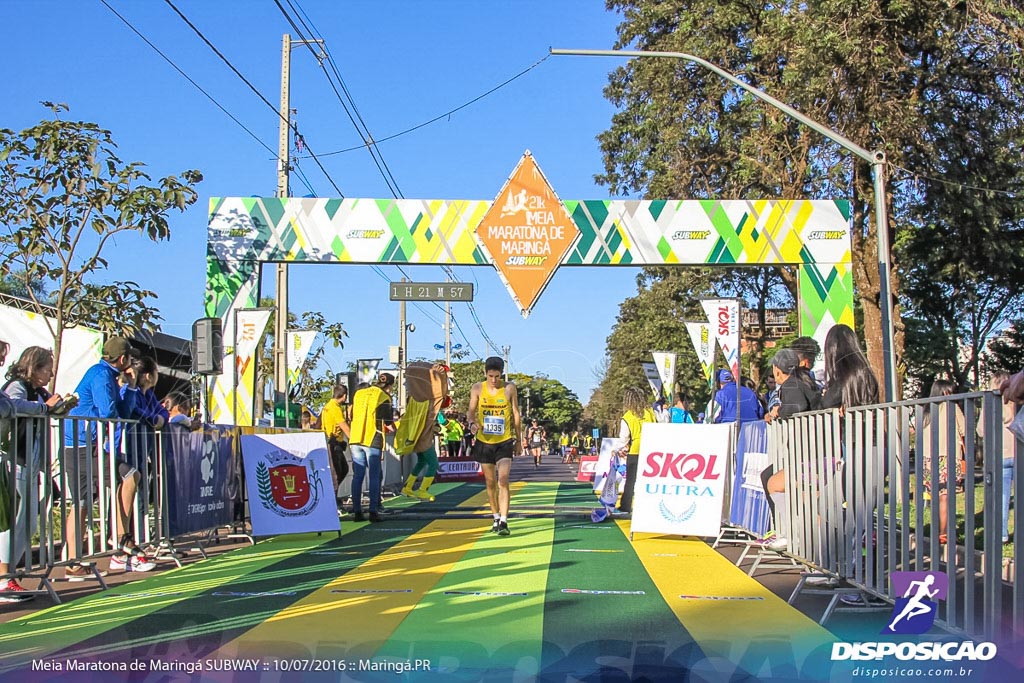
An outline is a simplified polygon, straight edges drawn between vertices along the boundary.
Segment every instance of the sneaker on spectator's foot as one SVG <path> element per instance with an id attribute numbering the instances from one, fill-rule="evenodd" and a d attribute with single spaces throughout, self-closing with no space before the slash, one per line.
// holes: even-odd
<path id="1" fill-rule="evenodd" d="M 808 576 L 804 581 L 806 585 L 819 586 L 823 585 L 826 586 L 832 586 L 837 585 L 838 581 L 834 578 L 829 576 Z"/>
<path id="2" fill-rule="evenodd" d="M 0 584 L 0 603 L 19 603 L 28 601 L 34 599 L 34 595 L 30 594 L 14 579 L 8 579 L 4 584 Z"/>
<path id="3" fill-rule="evenodd" d="M 769 549 L 775 551 L 785 551 L 788 547 L 788 539 L 780 537 L 776 537 L 764 544 Z"/>
<path id="4" fill-rule="evenodd" d="M 491 528 L 491 532 L 497 532 L 499 529 L 500 524 L 500 520 L 498 518 L 494 518 L 493 523 Z"/>
<path id="5" fill-rule="evenodd" d="M 381 515 L 376 511 L 371 511 L 369 514 L 369 521 L 372 523 L 378 523 L 382 521 Z"/>
<path id="6" fill-rule="evenodd" d="M 498 535 L 502 536 L 506 536 L 510 535 L 510 531 L 508 527 L 507 522 L 501 521 L 499 519 L 497 531 Z"/>
<path id="7" fill-rule="evenodd" d="M 145 557 L 145 553 L 142 549 L 138 547 L 133 538 L 128 533 L 121 536 L 120 541 L 116 543 L 111 538 L 111 545 L 115 546 L 116 552 L 128 555 L 143 557 Z"/>
<path id="8" fill-rule="evenodd" d="M 613 509 L 611 514 L 614 516 L 629 516 L 632 512 L 625 510 L 621 510 L 623 509 L 617 507 Z"/>
<path id="9" fill-rule="evenodd" d="M 886 605 L 885 601 L 859 593 L 849 593 L 840 596 L 840 601 L 846 605 L 863 607 L 866 606 L 879 606 Z"/>
<path id="10" fill-rule="evenodd" d="M 353 521 L 358 522 L 362 522 L 367 519 L 361 511 L 357 511 L 353 513 Z"/>
<path id="11" fill-rule="evenodd" d="M 82 582 L 91 579 L 96 578 L 96 576 L 102 577 L 107 575 L 107 571 L 97 570 L 91 565 L 74 564 L 69 566 L 65 567 L 65 578 L 70 582 Z"/>
<path id="12" fill-rule="evenodd" d="M 110 558 L 109 568 L 113 571 L 124 571 L 147 572 L 151 571 L 156 567 L 155 563 L 144 558 L 140 558 L 130 555 L 115 555 Z"/>

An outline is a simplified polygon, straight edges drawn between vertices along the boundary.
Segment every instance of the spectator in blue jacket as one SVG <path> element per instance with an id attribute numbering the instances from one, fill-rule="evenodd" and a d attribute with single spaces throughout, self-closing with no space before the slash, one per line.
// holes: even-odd
<path id="1" fill-rule="evenodd" d="M 64 468 L 66 494 L 70 495 L 77 489 L 77 510 L 67 516 L 65 535 L 69 555 L 73 560 L 82 556 L 81 530 L 84 526 L 86 506 L 91 505 L 93 482 L 89 474 L 90 459 L 94 475 L 100 471 L 100 461 L 97 457 L 99 432 L 95 418 L 130 419 L 140 395 L 137 385 L 137 374 L 133 362 L 140 354 L 124 337 L 112 337 L 104 344 L 101 360 L 87 371 L 78 385 L 79 404 L 68 415 L 79 420 L 69 420 L 65 433 Z M 116 458 L 119 481 L 116 494 L 117 512 L 118 553 L 111 559 L 111 567 L 147 572 L 156 566 L 143 558 L 133 566 L 129 566 L 138 550 L 128 533 L 124 513 L 131 510 L 140 476 L 136 470 L 119 457 L 121 424 L 117 426 L 114 443 L 105 444 L 104 451 Z M 65 569 L 66 579 L 80 582 L 94 575 L 93 570 L 76 563 Z"/>
<path id="2" fill-rule="evenodd" d="M 715 395 L 710 406 L 715 414 L 714 423 L 728 423 L 736 421 L 737 411 L 737 388 L 732 372 L 727 369 L 720 369 L 717 374 L 719 389 Z M 739 388 L 739 411 L 740 421 L 755 421 L 763 418 L 763 409 L 756 393 L 742 384 Z"/>

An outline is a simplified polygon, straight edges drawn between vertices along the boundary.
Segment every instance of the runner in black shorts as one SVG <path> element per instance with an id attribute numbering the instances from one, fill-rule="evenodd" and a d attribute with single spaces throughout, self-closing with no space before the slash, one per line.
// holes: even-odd
<path id="1" fill-rule="evenodd" d="M 470 431 L 476 438 L 473 454 L 474 459 L 480 462 L 485 476 L 489 503 L 494 517 L 492 531 L 504 536 L 510 533 L 507 523 L 510 496 L 509 485 L 509 473 L 513 456 L 521 450 L 520 431 L 520 417 L 515 384 L 502 381 L 504 362 L 500 357 L 490 357 L 485 362 L 486 381 L 474 384 L 471 389 L 468 415 Z"/>

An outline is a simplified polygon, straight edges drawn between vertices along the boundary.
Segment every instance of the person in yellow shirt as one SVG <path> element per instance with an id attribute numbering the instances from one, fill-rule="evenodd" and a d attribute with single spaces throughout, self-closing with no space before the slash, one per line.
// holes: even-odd
<path id="1" fill-rule="evenodd" d="M 625 445 L 622 449 L 626 457 L 626 478 L 618 512 L 627 513 L 632 512 L 633 493 L 639 468 L 640 438 L 643 423 L 653 423 L 657 421 L 653 410 L 648 406 L 645 392 L 641 388 L 631 387 L 625 390 L 623 407 L 624 413 L 620 425 L 620 437 Z"/>
<path id="2" fill-rule="evenodd" d="M 468 415 L 470 431 L 476 436 L 473 456 L 481 465 L 485 478 L 489 502 L 494 519 L 491 531 L 503 536 L 510 534 L 507 522 L 510 497 L 509 474 L 513 456 L 518 455 L 521 449 L 521 427 L 516 384 L 502 381 L 504 362 L 501 357 L 491 357 L 485 360 L 486 381 L 473 384 L 471 389 Z"/>
<path id="3" fill-rule="evenodd" d="M 335 492 L 337 496 L 338 487 L 348 475 L 350 468 L 345 454 L 350 436 L 350 428 L 346 416 L 348 395 L 346 386 L 341 385 L 334 387 L 332 398 L 325 405 L 321 413 L 321 426 L 327 437 L 328 449 L 331 459 L 335 476 Z"/>
<path id="4" fill-rule="evenodd" d="M 363 521 L 362 506 L 362 489 L 364 479 L 369 469 L 369 518 L 371 522 L 380 522 L 382 462 L 385 433 L 393 431 L 393 412 L 390 394 L 395 382 L 395 377 L 387 373 L 380 373 L 376 383 L 358 390 L 355 394 L 351 411 L 350 434 L 350 449 L 353 467 L 352 500 L 355 521 Z"/>

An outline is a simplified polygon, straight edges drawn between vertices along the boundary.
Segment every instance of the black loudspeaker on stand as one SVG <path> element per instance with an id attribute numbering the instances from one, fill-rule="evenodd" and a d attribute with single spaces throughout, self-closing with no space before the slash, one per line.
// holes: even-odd
<path id="1" fill-rule="evenodd" d="M 222 322 L 220 318 L 203 318 L 195 321 L 192 330 L 192 368 L 194 374 L 205 375 L 218 375 L 222 373 L 223 358 L 224 356 Z"/>
<path id="2" fill-rule="evenodd" d="M 357 373 L 349 371 L 349 372 L 336 373 L 335 378 L 335 386 L 345 386 L 348 391 L 348 402 L 352 401 L 357 388 Z"/>

